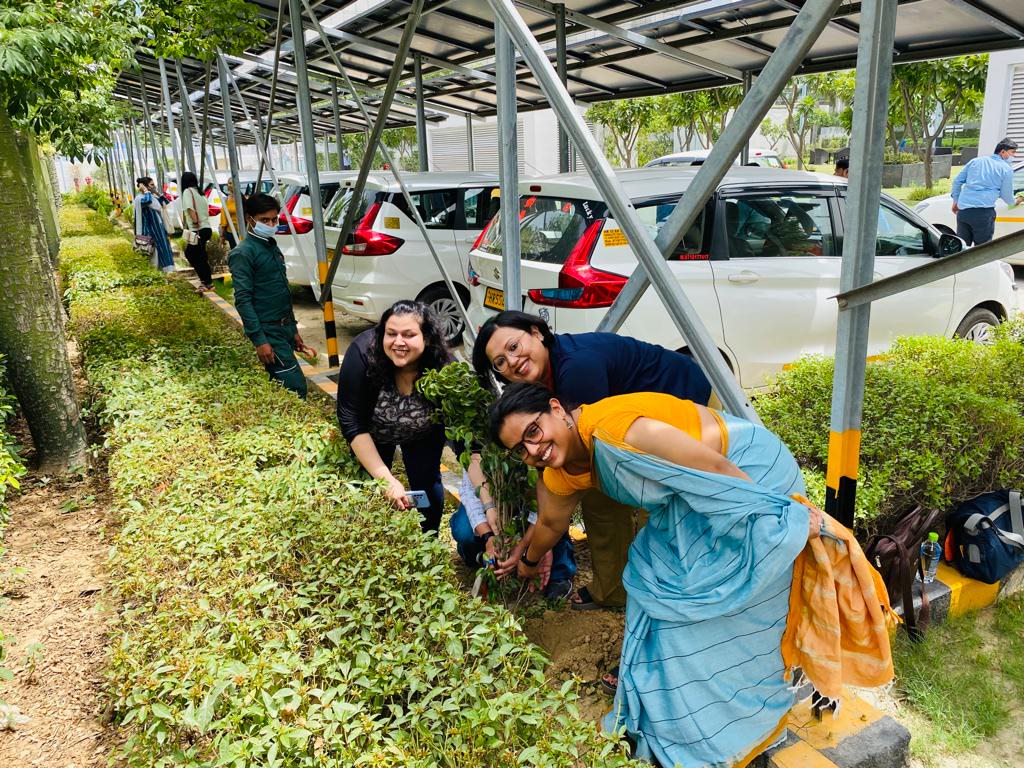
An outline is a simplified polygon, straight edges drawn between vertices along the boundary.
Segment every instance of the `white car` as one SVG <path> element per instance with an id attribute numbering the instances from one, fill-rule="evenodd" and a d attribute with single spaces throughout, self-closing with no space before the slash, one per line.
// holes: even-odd
<path id="1" fill-rule="evenodd" d="M 690 166 L 699 166 L 709 157 L 711 150 L 692 150 L 666 155 L 655 159 L 645 164 L 644 168 Z M 772 150 L 749 148 L 749 154 L 748 165 L 773 168 L 783 168 L 784 164 L 776 152 Z M 740 160 L 738 156 L 734 161 L 734 165 L 740 165 Z"/>
<path id="2" fill-rule="evenodd" d="M 668 263 L 743 388 L 754 389 L 767 385 L 771 376 L 806 354 L 834 354 L 838 309 L 834 297 L 839 291 L 846 183 L 829 175 L 748 167 L 731 169 Z M 585 173 L 534 179 L 520 186 L 520 203 L 523 303 L 525 311 L 545 317 L 556 333 L 593 331 L 638 263 L 623 231 L 615 224 L 591 179 Z M 1015 304 L 1010 266 L 994 262 L 872 304 L 869 349 L 872 354 L 885 350 L 896 336 L 933 334 L 983 339 Z M 963 249 L 963 240 L 935 230 L 894 199 L 882 196 L 874 274 L 880 279 Z M 618 176 L 651 234 L 656 235 L 699 169 L 671 168 L 624 171 Z M 471 321 L 477 325 L 503 307 L 500 217 L 491 222 L 471 256 Z M 652 287 L 647 290 L 619 332 L 677 350 L 689 349 Z"/>
<path id="3" fill-rule="evenodd" d="M 280 198 L 283 208 L 280 216 L 276 239 L 285 259 L 287 276 L 290 283 L 304 285 L 318 284 L 311 201 L 309 195 L 308 176 L 300 173 L 278 173 Z M 354 183 L 359 171 L 324 171 L 319 174 L 321 203 L 326 210 L 341 187 L 343 181 L 348 180 Z M 290 233 L 285 208 L 290 215 L 294 226 L 294 237 Z"/>
<path id="4" fill-rule="evenodd" d="M 947 228 L 953 233 L 957 229 L 956 216 L 952 211 L 952 199 L 949 193 L 925 199 L 915 206 L 914 211 L 929 223 Z M 1017 206 L 1011 209 L 1001 198 L 996 200 L 996 219 L 994 236 L 998 238 L 1024 229 L 1024 206 Z M 1013 188 L 1015 195 L 1024 193 L 1024 158 L 1014 161 Z M 1010 263 L 1024 266 L 1024 251 L 1013 257 L 1005 260 Z"/>
<path id="5" fill-rule="evenodd" d="M 350 314 L 376 322 L 388 307 L 400 299 L 415 299 L 431 305 L 441 318 L 447 340 L 457 342 L 464 330 L 461 315 L 391 172 L 373 172 L 369 178 L 352 235 L 341 250 L 342 256 L 332 284 L 334 302 Z M 466 279 L 470 250 L 495 212 L 498 200 L 493 194 L 499 184 L 495 175 L 482 173 L 449 172 L 443 173 L 407 173 L 402 176 L 430 236 L 431 241 L 464 306 L 468 305 L 470 294 Z M 331 254 L 338 245 L 345 209 L 352 197 L 346 190 L 354 185 L 355 180 L 346 180 L 325 213 L 327 246 Z"/>

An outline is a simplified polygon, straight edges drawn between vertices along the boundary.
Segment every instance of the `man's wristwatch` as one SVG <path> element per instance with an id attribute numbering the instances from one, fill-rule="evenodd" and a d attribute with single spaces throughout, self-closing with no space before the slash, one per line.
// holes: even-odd
<path id="1" fill-rule="evenodd" d="M 520 558 L 520 562 L 530 568 L 535 568 L 539 565 L 539 561 L 533 561 L 528 558 L 528 549 L 524 550 Z"/>

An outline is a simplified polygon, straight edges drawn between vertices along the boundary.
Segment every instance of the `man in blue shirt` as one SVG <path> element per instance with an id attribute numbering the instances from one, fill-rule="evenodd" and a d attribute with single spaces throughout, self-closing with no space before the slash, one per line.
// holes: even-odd
<path id="1" fill-rule="evenodd" d="M 1012 184 L 1013 172 L 1011 162 L 1018 148 L 1017 143 L 1006 137 L 996 145 L 994 155 L 972 159 L 955 178 L 951 186 L 952 210 L 957 217 L 957 235 L 971 245 L 978 245 L 988 242 L 993 238 L 996 215 L 995 202 L 1000 196 L 1010 207 L 1017 202 L 1024 202 L 1024 195 L 1014 197 Z"/>

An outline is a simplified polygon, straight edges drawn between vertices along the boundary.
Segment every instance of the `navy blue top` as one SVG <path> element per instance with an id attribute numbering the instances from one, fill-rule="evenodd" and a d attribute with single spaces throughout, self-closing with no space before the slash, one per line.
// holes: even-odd
<path id="1" fill-rule="evenodd" d="M 610 396 L 643 392 L 658 392 L 706 405 L 711 393 L 711 384 L 698 364 L 689 356 L 629 337 L 608 333 L 584 333 L 580 334 L 557 334 L 549 352 L 555 395 L 569 407 L 591 404 Z"/>

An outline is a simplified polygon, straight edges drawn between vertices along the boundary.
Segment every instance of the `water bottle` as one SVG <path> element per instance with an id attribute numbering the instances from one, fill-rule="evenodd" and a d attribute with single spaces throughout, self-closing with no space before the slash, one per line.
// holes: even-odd
<path id="1" fill-rule="evenodd" d="M 935 532 L 930 532 L 927 539 L 921 544 L 920 551 L 920 556 L 921 570 L 924 574 L 923 581 L 925 584 L 933 582 L 936 576 L 938 566 L 941 559 L 942 552 L 942 548 L 939 543 L 939 535 Z M 922 578 L 918 573 L 918 579 Z"/>

